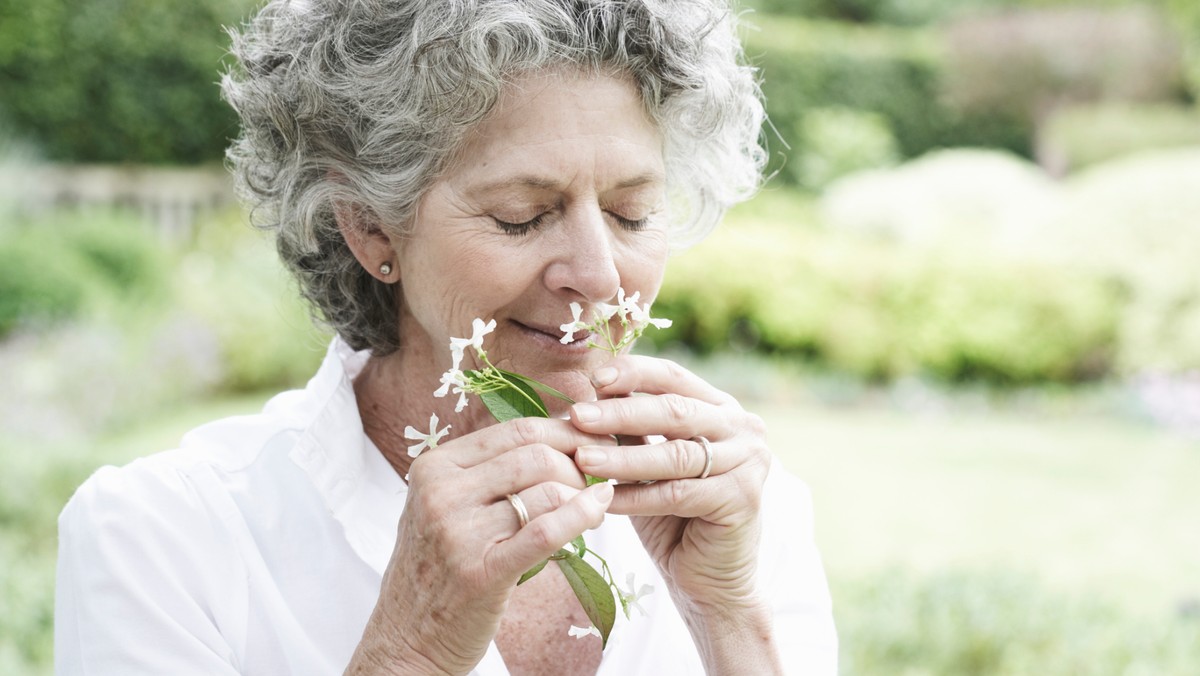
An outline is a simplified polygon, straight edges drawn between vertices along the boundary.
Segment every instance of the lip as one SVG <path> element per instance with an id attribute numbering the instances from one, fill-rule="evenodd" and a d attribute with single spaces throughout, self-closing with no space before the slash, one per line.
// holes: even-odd
<path id="1" fill-rule="evenodd" d="M 540 348 L 557 352 L 580 353 L 588 350 L 587 344 L 592 332 L 576 332 L 574 341 L 569 343 L 561 343 L 563 333 L 559 328 L 533 324 L 527 324 L 510 318 L 510 323 L 527 336 L 538 344 Z"/>

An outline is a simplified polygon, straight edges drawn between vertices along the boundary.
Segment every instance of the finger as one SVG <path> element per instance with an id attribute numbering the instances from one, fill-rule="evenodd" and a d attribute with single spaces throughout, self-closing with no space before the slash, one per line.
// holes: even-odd
<path id="1" fill-rule="evenodd" d="M 686 518 L 701 518 L 707 521 L 715 521 L 726 515 L 737 511 L 737 502 L 728 499 L 729 486 L 719 478 L 712 477 L 705 479 L 686 479 L 663 481 L 651 484 L 630 484 L 616 486 L 615 494 L 609 509 L 609 513 L 634 516 L 652 516 L 671 515 Z"/>
<path id="2" fill-rule="evenodd" d="M 699 434 L 711 439 L 728 437 L 733 431 L 728 419 L 728 411 L 710 403 L 674 393 L 628 397 L 577 403 L 570 408 L 570 420 L 577 427 L 586 432 L 598 435 L 616 434 L 641 436 L 660 435 L 670 438 L 691 438 Z"/>
<path id="3" fill-rule="evenodd" d="M 488 550 L 488 564 L 491 569 L 507 571 L 514 581 L 527 570 L 558 551 L 563 545 L 589 528 L 595 528 L 602 523 L 605 512 L 613 498 L 613 486 L 607 483 L 599 483 L 580 492 L 561 507 L 533 519 L 510 538 Z"/>
<path id="4" fill-rule="evenodd" d="M 578 449 L 575 456 L 575 464 L 584 473 L 625 481 L 638 481 L 698 478 L 707 470 L 709 476 L 723 473 L 735 464 L 729 453 L 719 453 L 715 443 L 709 442 L 707 449 L 701 441 L 694 439 L 672 439 L 661 443 L 615 447 L 599 446 L 585 446 Z"/>
<path id="5" fill-rule="evenodd" d="M 580 493 L 582 489 L 554 482 L 546 482 L 515 493 L 517 502 L 525 511 L 525 524 L 520 523 L 519 508 L 507 495 L 499 499 L 492 507 L 487 510 L 490 523 L 482 526 L 502 535 L 499 539 L 507 539 L 513 533 L 535 519 L 560 508 Z"/>
<path id="6" fill-rule="evenodd" d="M 503 495 L 519 491 L 534 485 L 550 481 L 561 483 L 581 489 L 585 488 L 585 479 L 573 461 L 574 448 L 569 455 L 542 442 L 510 450 L 469 469 L 461 480 L 466 494 Z"/>
<path id="7" fill-rule="evenodd" d="M 672 392 L 713 404 L 720 405 L 736 401 L 732 396 L 716 388 L 703 379 L 673 361 L 638 355 L 622 355 L 592 372 L 591 379 L 599 398 L 615 397 L 637 392 L 652 394 L 663 394 Z"/>
<path id="8" fill-rule="evenodd" d="M 479 430 L 455 440 L 453 446 L 448 442 L 439 452 L 448 451 L 444 456 L 464 468 L 473 467 L 515 448 L 537 444 L 543 444 L 569 455 L 580 445 L 600 445 L 616 443 L 610 438 L 587 433 L 563 420 L 527 417 L 514 419 Z"/>

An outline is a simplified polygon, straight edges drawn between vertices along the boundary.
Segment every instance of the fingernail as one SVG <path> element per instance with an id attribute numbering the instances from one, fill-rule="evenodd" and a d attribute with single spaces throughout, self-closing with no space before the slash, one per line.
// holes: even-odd
<path id="1" fill-rule="evenodd" d="M 600 503 L 606 503 L 611 500 L 614 490 L 612 485 L 606 482 L 593 485 L 593 496 L 596 501 Z"/>
<path id="2" fill-rule="evenodd" d="M 581 422 L 593 422 L 599 420 L 601 413 L 599 408 L 595 405 L 584 403 L 578 403 L 573 406 L 576 419 Z"/>
<path id="3" fill-rule="evenodd" d="M 578 448 L 576 455 L 577 464 L 580 464 L 594 467 L 604 464 L 607 460 L 607 453 L 602 449 L 594 447 Z"/>
<path id="4" fill-rule="evenodd" d="M 616 380 L 618 373 L 616 369 L 611 367 L 602 367 L 591 374 L 591 383 L 596 387 L 602 387 L 610 384 Z"/>

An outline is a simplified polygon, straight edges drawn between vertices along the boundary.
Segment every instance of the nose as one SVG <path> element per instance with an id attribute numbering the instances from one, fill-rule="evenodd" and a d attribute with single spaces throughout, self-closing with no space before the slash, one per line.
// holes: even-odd
<path id="1" fill-rule="evenodd" d="M 614 252 L 614 235 L 597 203 L 588 205 L 580 205 L 566 214 L 555 254 L 545 271 L 545 283 L 553 291 L 565 294 L 572 299 L 591 303 L 608 301 L 616 296 L 621 281 Z"/>

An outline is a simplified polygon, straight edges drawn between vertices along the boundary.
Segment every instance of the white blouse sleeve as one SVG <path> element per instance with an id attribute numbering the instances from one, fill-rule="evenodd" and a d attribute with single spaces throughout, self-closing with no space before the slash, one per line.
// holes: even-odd
<path id="1" fill-rule="evenodd" d="M 55 657 L 57 674 L 238 674 L 235 647 L 228 645 L 218 618 L 230 616 L 219 607 L 236 601 L 240 579 L 227 547 L 218 546 L 215 527 L 195 492 L 175 473 L 134 464 L 126 468 L 102 468 L 79 489 L 60 515 L 56 598 Z"/>
<path id="2" fill-rule="evenodd" d="M 791 474 L 775 458 L 764 490 L 763 503 L 764 527 L 759 567 L 760 589 L 773 606 L 775 621 L 775 634 L 786 673 L 833 675 L 838 671 L 838 643 L 832 612 L 832 605 L 827 582 L 814 537 L 812 501 L 808 486 Z"/>

